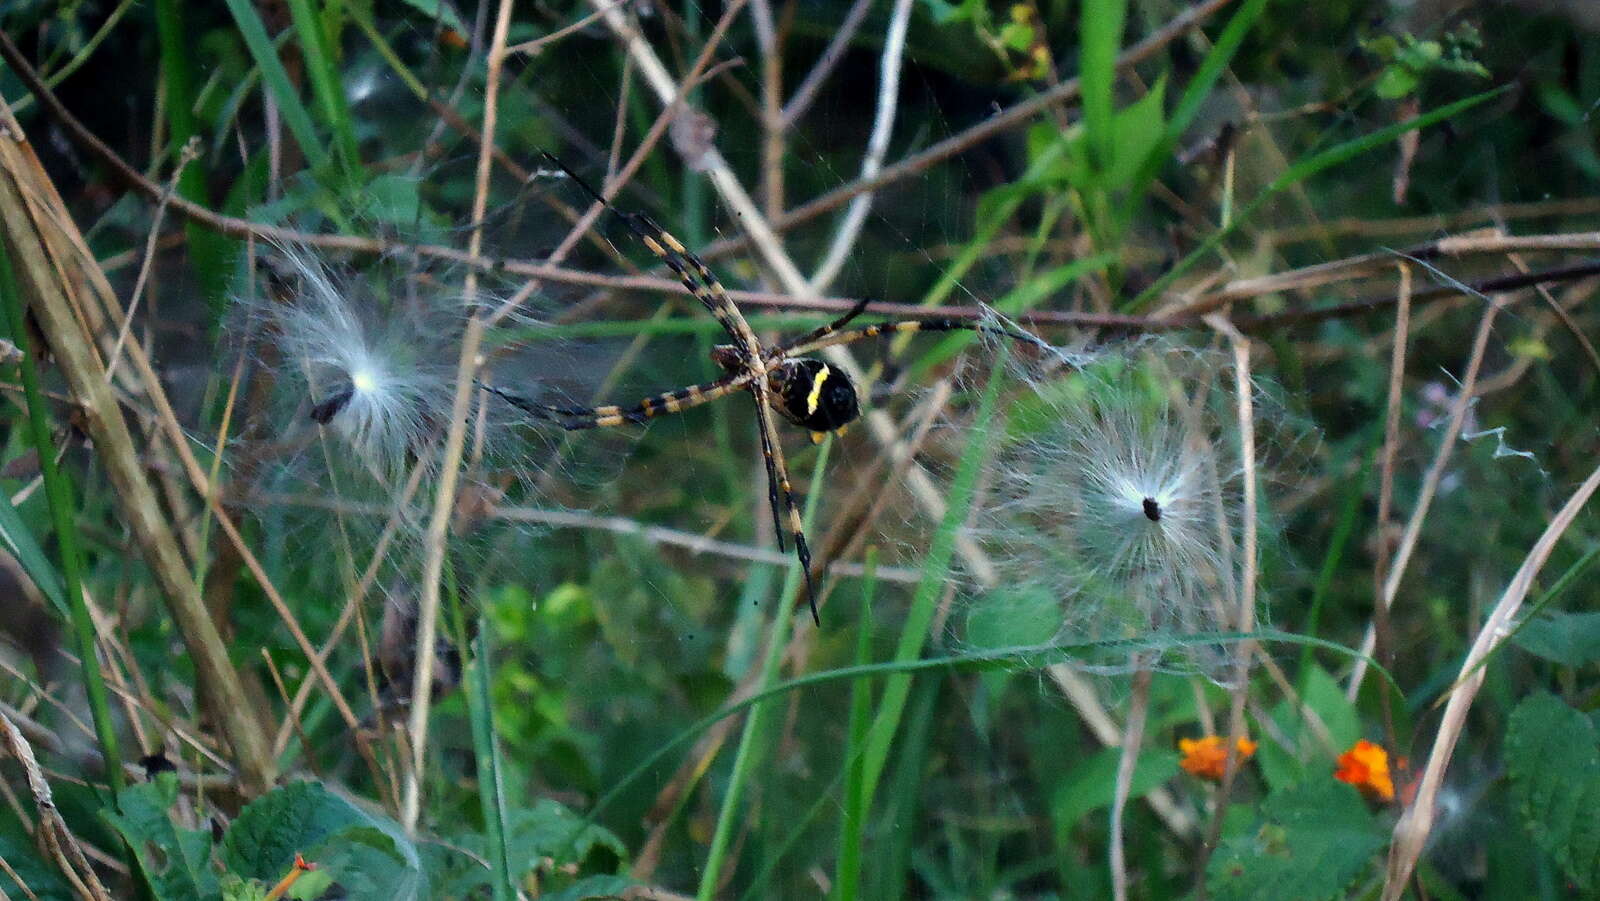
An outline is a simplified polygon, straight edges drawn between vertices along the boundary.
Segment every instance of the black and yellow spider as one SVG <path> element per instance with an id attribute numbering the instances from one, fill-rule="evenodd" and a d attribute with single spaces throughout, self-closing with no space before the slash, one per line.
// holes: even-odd
<path id="1" fill-rule="evenodd" d="M 646 215 L 619 210 L 552 155 L 543 156 L 592 197 L 624 221 L 644 245 L 678 276 L 683 285 L 720 323 L 734 343 L 714 347 L 711 357 L 727 374 L 717 380 L 650 396 L 629 407 L 612 405 L 585 407 L 542 404 L 491 386 L 483 387 L 530 415 L 574 431 L 642 423 L 657 415 L 677 413 L 744 389 L 754 397 L 769 497 L 780 552 L 783 548 L 784 516 L 804 575 L 813 620 L 820 624 L 810 566 L 810 554 L 777 432 L 773 426 L 770 409 L 811 434 L 814 442 L 859 418 L 861 406 L 856 386 L 844 372 L 808 355 L 821 349 L 891 334 L 921 331 L 977 330 L 1034 343 L 1039 339 L 997 326 L 952 319 L 904 320 L 846 328 L 866 310 L 865 299 L 837 319 L 779 347 L 763 346 L 725 290 L 703 261 Z"/>

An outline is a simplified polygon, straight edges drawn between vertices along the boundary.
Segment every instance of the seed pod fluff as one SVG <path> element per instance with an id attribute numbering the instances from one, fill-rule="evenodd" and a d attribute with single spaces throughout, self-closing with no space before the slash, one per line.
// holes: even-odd
<path id="1" fill-rule="evenodd" d="M 433 309 L 404 297 L 377 298 L 354 278 L 339 279 L 306 250 L 281 250 L 282 295 L 258 308 L 267 326 L 261 339 L 269 347 L 276 391 L 296 400 L 292 419 L 323 426 L 364 463 L 388 473 L 418 449 L 450 400 L 452 351 L 448 342 L 455 332 L 454 311 Z"/>
<path id="2" fill-rule="evenodd" d="M 993 562 L 999 582 L 982 593 L 971 612 L 972 639 L 988 644 L 998 637 L 1013 645 L 1107 642 L 1105 652 L 1086 651 L 1080 663 L 1090 669 L 1125 669 L 1130 651 L 1116 642 L 1138 641 L 1141 655 L 1162 667 L 1220 675 L 1229 655 L 1224 640 L 1208 641 L 1205 636 L 1232 631 L 1236 622 L 1241 483 L 1231 386 L 1224 360 L 1188 350 L 1144 342 L 1123 353 L 1104 353 L 1082 368 L 1042 378 L 1025 374 L 1029 391 L 1016 404 L 991 464 L 991 489 L 975 511 L 973 530 Z"/>

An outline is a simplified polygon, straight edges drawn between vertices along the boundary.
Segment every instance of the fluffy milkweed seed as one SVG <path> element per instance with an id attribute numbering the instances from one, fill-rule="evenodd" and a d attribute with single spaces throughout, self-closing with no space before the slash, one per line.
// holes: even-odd
<path id="1" fill-rule="evenodd" d="M 1105 652 L 1083 651 L 1079 662 L 1088 669 L 1124 670 L 1131 666 L 1128 646 L 1138 647 L 1142 665 L 1201 672 L 1217 678 L 1232 658 L 1226 638 L 1206 638 L 1235 631 L 1238 618 L 1242 481 L 1232 380 L 1227 360 L 1198 351 L 1145 342 L 1051 374 L 1022 373 L 1027 390 L 1014 404 L 1004 436 L 998 436 L 990 464 L 989 490 L 976 504 L 971 529 L 994 566 L 994 584 L 984 585 L 969 614 L 969 642 L 1011 645 L 1101 645 Z"/>
<path id="2" fill-rule="evenodd" d="M 305 423 L 322 426 L 368 468 L 388 473 L 426 442 L 450 401 L 453 350 L 449 342 L 457 330 L 453 310 L 407 306 L 402 298 L 378 298 L 355 278 L 338 277 L 304 248 L 279 248 L 271 261 L 277 297 L 249 308 L 263 363 L 269 363 L 275 391 L 289 398 L 294 408 L 276 413 L 285 432 Z"/>

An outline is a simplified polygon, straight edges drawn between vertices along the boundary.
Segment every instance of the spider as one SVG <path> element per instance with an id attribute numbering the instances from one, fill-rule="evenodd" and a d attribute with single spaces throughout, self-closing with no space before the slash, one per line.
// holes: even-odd
<path id="1" fill-rule="evenodd" d="M 813 621 L 820 626 L 809 553 L 798 505 L 771 412 L 810 432 L 813 442 L 820 442 L 828 432 L 841 432 L 862 414 L 858 390 L 847 374 L 810 355 L 824 348 L 898 333 L 968 330 L 992 333 L 1034 344 L 1041 343 L 1034 336 L 991 325 L 952 319 L 903 320 L 847 327 L 867 309 L 863 299 L 836 320 L 780 346 L 763 346 L 714 274 L 703 261 L 647 215 L 619 210 L 547 151 L 542 156 L 629 227 L 635 236 L 678 277 L 691 295 L 721 324 L 733 343 L 715 346 L 710 357 L 726 374 L 719 379 L 650 396 L 629 407 L 610 405 L 587 407 L 544 404 L 485 384 L 480 386 L 533 417 L 573 430 L 613 427 L 644 422 L 657 415 L 681 412 L 742 390 L 750 393 L 754 401 L 771 509 L 780 551 L 784 551 L 783 532 L 789 531 L 805 581 Z"/>

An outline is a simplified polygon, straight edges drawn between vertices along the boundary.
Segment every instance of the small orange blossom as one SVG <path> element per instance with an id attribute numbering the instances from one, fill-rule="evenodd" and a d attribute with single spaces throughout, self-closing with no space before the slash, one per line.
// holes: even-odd
<path id="1" fill-rule="evenodd" d="M 277 901 L 285 896 L 288 891 L 303 874 L 318 869 L 317 865 L 306 861 L 301 854 L 296 853 L 291 870 L 265 896 L 266 901 Z"/>
<path id="2" fill-rule="evenodd" d="M 1185 771 L 1197 777 L 1219 782 L 1224 776 L 1227 755 L 1225 737 L 1213 735 L 1197 739 L 1179 739 L 1179 749 L 1183 756 L 1180 765 Z M 1241 737 L 1236 744 L 1236 760 L 1242 763 L 1253 755 L 1257 747 L 1257 743 Z"/>
<path id="3" fill-rule="evenodd" d="M 1369 800 L 1389 802 L 1395 798 L 1395 790 L 1387 752 L 1381 746 L 1363 739 L 1356 742 L 1350 749 L 1339 756 L 1334 778 L 1355 786 Z"/>

